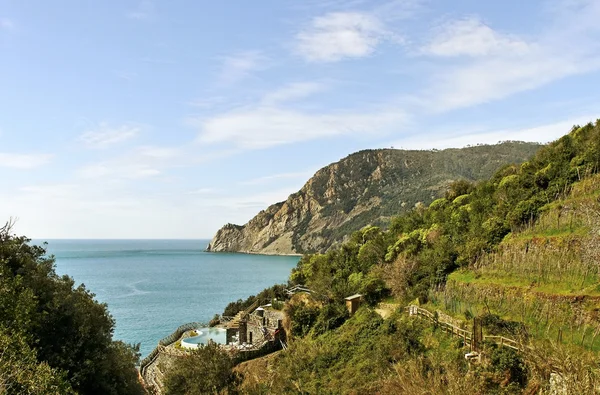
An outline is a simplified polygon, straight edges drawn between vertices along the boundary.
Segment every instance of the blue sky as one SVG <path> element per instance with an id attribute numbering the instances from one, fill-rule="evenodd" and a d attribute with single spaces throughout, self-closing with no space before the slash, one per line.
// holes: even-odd
<path id="1" fill-rule="evenodd" d="M 338 0 L 184 1 L 67 0 L 47 1 L 3 0 L 0 7 L 0 218 L 18 217 L 16 232 L 36 238 L 210 238 L 224 222 L 244 223 L 260 210 L 298 190 L 318 168 L 364 148 L 445 148 L 509 140 L 550 141 L 569 131 L 570 127 L 600 118 L 600 2 L 596 0 L 482 1 L 411 0 L 387 1 Z"/>

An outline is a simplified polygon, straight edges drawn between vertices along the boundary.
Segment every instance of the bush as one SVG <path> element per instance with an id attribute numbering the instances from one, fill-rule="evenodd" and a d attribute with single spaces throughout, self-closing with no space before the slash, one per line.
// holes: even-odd
<path id="1" fill-rule="evenodd" d="M 315 323 L 313 327 L 313 334 L 321 334 L 334 329 L 340 326 L 345 322 L 349 315 L 348 311 L 344 305 L 340 304 L 326 304 L 320 311 Z"/>
<path id="2" fill-rule="evenodd" d="M 502 383 L 503 386 L 507 386 L 513 383 L 522 388 L 526 386 L 528 379 L 528 370 L 524 361 L 516 350 L 509 348 L 496 346 L 491 348 L 490 359 L 491 368 L 500 374 L 502 374 L 504 379 Z"/>
<path id="3" fill-rule="evenodd" d="M 320 312 L 319 308 L 310 306 L 303 303 L 295 304 L 288 305 L 286 313 L 290 318 L 291 322 L 291 332 L 293 336 L 303 337 L 308 333 L 315 323 Z"/>
<path id="4" fill-rule="evenodd" d="M 165 377 L 164 386 L 165 394 L 215 394 L 225 390 L 232 394 L 241 378 L 232 370 L 235 362 L 215 343 L 209 341 L 209 344 L 202 346 L 196 350 L 187 357 L 177 358 L 173 364 L 167 371 Z"/>

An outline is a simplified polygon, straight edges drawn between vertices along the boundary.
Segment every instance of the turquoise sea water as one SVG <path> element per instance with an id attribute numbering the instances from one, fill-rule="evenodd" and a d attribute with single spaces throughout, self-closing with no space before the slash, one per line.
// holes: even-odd
<path id="1" fill-rule="evenodd" d="M 141 343 L 142 358 L 155 347 L 159 340 L 174 331 L 179 325 L 190 322 L 208 322 L 214 314 L 221 313 L 228 302 L 255 294 L 265 288 L 277 283 L 285 283 L 298 258 L 239 254 L 204 253 L 209 240 L 48 240 L 47 251 L 56 256 L 56 269 L 58 274 L 67 274 L 96 294 L 96 299 L 107 304 L 110 312 L 116 321 L 114 338 L 130 343 Z"/>

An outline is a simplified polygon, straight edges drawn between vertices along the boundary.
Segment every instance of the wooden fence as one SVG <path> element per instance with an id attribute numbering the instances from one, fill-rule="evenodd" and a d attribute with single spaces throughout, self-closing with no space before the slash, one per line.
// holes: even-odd
<path id="1" fill-rule="evenodd" d="M 479 345 L 474 344 L 474 339 L 473 332 L 464 329 L 452 324 L 452 323 L 440 320 L 438 314 L 434 313 L 415 305 L 410 305 L 405 307 L 405 311 L 410 315 L 425 319 L 440 327 L 442 331 L 464 339 L 464 344 L 469 346 L 472 351 L 479 351 L 474 349 L 479 347 Z M 483 336 L 483 340 L 491 341 L 502 347 L 507 347 L 519 351 L 523 351 L 523 346 L 515 340 L 501 336 L 493 336 Z"/>

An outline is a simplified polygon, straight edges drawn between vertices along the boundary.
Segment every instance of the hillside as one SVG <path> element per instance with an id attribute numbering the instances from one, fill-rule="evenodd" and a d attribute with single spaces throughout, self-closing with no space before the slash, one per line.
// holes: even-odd
<path id="1" fill-rule="evenodd" d="M 499 394 L 597 394 L 600 387 L 600 369 L 597 362 L 600 342 L 600 121 L 580 127 L 541 149 L 523 164 L 505 166 L 488 179 L 473 185 L 462 182 L 452 183 L 444 195 L 426 207 L 420 206 L 393 219 L 387 231 L 371 225 L 353 233 L 347 241 L 324 254 L 304 255 L 290 277 L 290 285 L 302 284 L 312 290 L 311 295 L 297 295 L 286 301 L 288 347 L 277 355 L 238 367 L 237 372 L 245 375 L 240 387 L 245 393 L 305 393 L 456 394 L 472 393 Z M 432 322 L 409 316 L 402 308 L 384 319 L 376 313 L 385 305 L 404 306 L 417 303 L 431 313 Z M 363 295 L 362 307 L 350 318 L 343 298 L 356 293 Z M 476 321 L 484 339 L 476 348 L 477 359 L 466 362 L 465 357 L 472 349 Z M 458 331 L 444 332 L 441 322 L 449 322 L 473 334 L 469 342 Z M 264 301 L 283 300 L 274 287 L 262 292 Z M 252 298 L 228 305 L 230 315 L 252 302 Z"/>
<path id="2" fill-rule="evenodd" d="M 539 144 L 515 142 L 506 142 L 496 145 L 486 145 L 455 149 L 425 151 L 384 149 L 360 151 L 321 169 L 296 193 L 290 195 L 286 201 L 275 204 L 262 211 L 243 226 L 228 224 L 219 230 L 206 250 L 216 252 L 240 252 L 274 254 L 286 254 L 324 252 L 333 246 L 341 243 L 349 234 L 369 224 L 386 225 L 391 216 L 411 210 L 419 201 L 427 205 L 442 194 L 451 182 L 459 179 L 473 181 L 488 178 L 503 165 L 510 163 L 521 163 L 533 155 L 539 148 Z"/>

